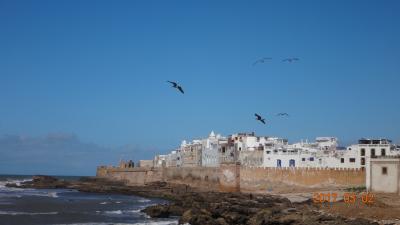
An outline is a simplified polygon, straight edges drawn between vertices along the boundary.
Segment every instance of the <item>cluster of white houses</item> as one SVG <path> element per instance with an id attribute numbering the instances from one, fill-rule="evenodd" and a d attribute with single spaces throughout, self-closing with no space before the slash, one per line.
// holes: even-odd
<path id="1" fill-rule="evenodd" d="M 345 148 L 338 147 L 338 139 L 334 137 L 317 137 L 315 142 L 302 141 L 297 143 L 289 144 L 287 139 L 272 137 L 263 137 L 257 136 L 253 133 L 241 133 L 235 134 L 225 137 L 211 132 L 207 138 L 196 140 L 189 142 L 183 141 L 179 147 L 167 155 L 159 155 L 155 156 L 154 160 L 139 160 L 139 167 L 218 167 L 221 163 L 230 162 L 240 162 L 242 166 L 257 167 L 311 167 L 334 168 L 348 168 L 361 169 L 366 167 L 367 162 L 371 158 L 382 156 L 400 156 L 400 148 L 387 139 L 360 139 L 358 143 Z"/>

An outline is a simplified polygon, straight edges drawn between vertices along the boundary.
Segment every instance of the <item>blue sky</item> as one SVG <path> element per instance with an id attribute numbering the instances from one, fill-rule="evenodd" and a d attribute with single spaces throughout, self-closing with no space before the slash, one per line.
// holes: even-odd
<path id="1" fill-rule="evenodd" d="M 164 153 L 177 146 L 181 140 L 205 136 L 212 130 L 225 134 L 252 130 L 261 135 L 281 136 L 293 141 L 320 136 L 336 136 L 346 144 L 354 142 L 361 137 L 387 137 L 396 141 L 400 140 L 399 93 L 400 73 L 400 1 L 187 1 L 0 1 L 0 137 L 0 166 L 0 173 L 47 173 L 64 174 L 72 166 L 66 159 L 64 167 L 50 164 L 54 154 L 62 155 L 73 152 L 79 155 L 83 150 L 68 144 L 53 146 L 50 152 L 37 154 L 33 150 L 43 145 L 25 141 L 33 139 L 46 142 L 53 133 L 73 136 L 75 141 L 89 148 L 87 142 L 101 156 L 92 158 L 77 157 L 81 160 L 91 162 L 90 166 L 81 165 L 77 171 L 87 174 L 93 173 L 96 163 L 113 163 L 122 155 L 132 158 L 148 158 L 156 152 Z M 186 92 L 184 96 L 170 88 L 166 80 L 179 80 Z M 254 120 L 255 111 L 267 118 L 267 127 Z M 253 61 L 263 57 L 273 57 L 270 62 L 252 67 Z M 11 150 L 24 143 L 24 150 L 31 153 L 17 155 Z M 297 57 L 301 60 L 292 64 L 280 62 L 285 57 Z M 288 112 L 292 116 L 286 119 L 273 117 L 276 112 Z M 11 137 L 18 137 L 14 145 L 3 144 Z M 22 169 L 17 166 L 22 161 L 28 168 Z M 43 161 L 35 163 L 35 156 Z"/>

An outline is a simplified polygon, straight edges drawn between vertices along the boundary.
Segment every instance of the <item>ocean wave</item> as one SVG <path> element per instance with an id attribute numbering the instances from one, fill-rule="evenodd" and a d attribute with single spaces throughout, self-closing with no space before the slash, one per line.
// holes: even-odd
<path id="1" fill-rule="evenodd" d="M 56 215 L 59 213 L 57 212 L 24 212 L 8 211 L 0 211 L 0 215 L 11 215 L 15 216 L 20 215 Z"/>
<path id="2" fill-rule="evenodd" d="M 132 225 L 178 225 L 178 221 L 151 221 L 149 222 L 145 222 L 135 223 Z"/>
<path id="3" fill-rule="evenodd" d="M 3 186 L 5 187 L 0 187 L 0 198 L 20 198 L 26 196 L 36 196 L 41 197 L 58 198 L 60 193 L 66 192 L 70 192 L 66 188 L 65 190 L 61 189 L 56 190 L 56 191 L 52 189 L 50 190 L 42 189 L 22 188 L 7 187 Z"/>
<path id="4" fill-rule="evenodd" d="M 152 200 L 146 199 L 139 199 L 138 202 L 144 203 L 149 202 Z"/>
<path id="5" fill-rule="evenodd" d="M 13 184 L 15 183 L 18 188 L 19 185 L 20 187 L 23 182 L 33 181 L 32 180 L 32 179 L 9 179 L 1 181 L 0 182 L 0 189 L 5 189 L 3 188 L 12 189 L 17 189 L 15 188 L 11 188 L 5 186 L 8 184 Z"/>
<path id="6" fill-rule="evenodd" d="M 145 214 L 140 211 L 144 208 L 139 208 L 139 209 L 123 210 L 119 210 L 103 211 L 96 211 L 96 213 L 109 214 L 113 215 L 130 214 Z"/>
<path id="7" fill-rule="evenodd" d="M 150 222 L 146 222 L 130 223 L 112 223 L 114 225 L 178 225 L 178 221 L 148 221 Z M 99 223 L 93 222 L 95 223 L 81 223 L 63 224 L 55 224 L 58 225 L 110 225 L 111 223 Z M 186 224 L 184 225 L 188 225 L 190 224 Z"/>
<path id="8" fill-rule="evenodd" d="M 21 186 L 21 183 L 25 182 L 32 181 L 32 179 L 9 179 L 1 181 L 0 182 L 0 188 L 6 188 L 6 184 L 11 184 L 15 183 L 16 185 L 17 186 Z"/>
<path id="9" fill-rule="evenodd" d="M 48 195 L 48 197 L 57 198 L 59 197 L 57 192 L 49 192 Z"/>
<path id="10" fill-rule="evenodd" d="M 118 215 L 123 214 L 123 211 L 121 210 L 116 210 L 112 211 L 105 211 L 106 214 L 117 214 Z"/>

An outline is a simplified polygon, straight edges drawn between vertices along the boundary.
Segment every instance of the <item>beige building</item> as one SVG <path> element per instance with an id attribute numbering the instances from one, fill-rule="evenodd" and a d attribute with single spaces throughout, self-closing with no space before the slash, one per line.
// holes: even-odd
<path id="1" fill-rule="evenodd" d="M 400 157 L 380 157 L 378 158 L 371 158 L 367 164 L 366 179 L 366 186 L 368 191 L 375 192 L 393 193 L 400 194 Z"/>
<path id="2" fill-rule="evenodd" d="M 153 167 L 153 160 L 139 160 L 138 166 L 141 167 Z"/>

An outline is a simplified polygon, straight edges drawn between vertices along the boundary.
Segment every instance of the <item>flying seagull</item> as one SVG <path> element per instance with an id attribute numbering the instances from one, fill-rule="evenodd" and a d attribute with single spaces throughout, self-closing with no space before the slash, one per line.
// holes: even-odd
<path id="1" fill-rule="evenodd" d="M 173 86 L 171 87 L 178 89 L 183 95 L 184 93 L 184 92 L 181 86 L 179 86 L 176 82 L 168 81 L 166 81 L 172 84 Z"/>
<path id="2" fill-rule="evenodd" d="M 264 124 L 266 124 L 265 121 L 265 119 L 261 117 L 261 116 L 256 113 L 255 114 L 256 118 L 257 116 L 256 120 L 258 120 Z"/>
<path id="3" fill-rule="evenodd" d="M 287 59 L 283 59 L 282 62 L 289 62 L 290 63 L 295 61 L 299 61 L 301 59 L 297 58 L 285 58 Z"/>
<path id="4" fill-rule="evenodd" d="M 275 115 L 278 116 L 284 116 L 289 117 L 289 114 L 287 113 L 279 113 Z"/>
<path id="5" fill-rule="evenodd" d="M 253 63 L 253 67 L 254 66 L 259 63 L 264 63 L 268 60 L 272 60 L 273 59 L 269 57 L 265 57 L 260 59 L 259 59 Z"/>

